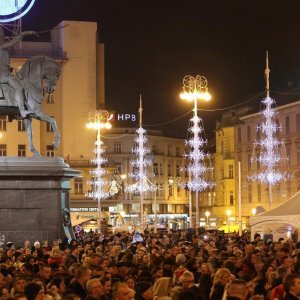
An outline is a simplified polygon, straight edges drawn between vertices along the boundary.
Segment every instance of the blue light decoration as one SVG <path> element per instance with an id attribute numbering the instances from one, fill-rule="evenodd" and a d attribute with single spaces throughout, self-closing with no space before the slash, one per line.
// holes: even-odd
<path id="1" fill-rule="evenodd" d="M 0 23 L 5 23 L 14 21 L 21 18 L 22 17 L 30 10 L 35 2 L 35 0 L 0 0 Z"/>

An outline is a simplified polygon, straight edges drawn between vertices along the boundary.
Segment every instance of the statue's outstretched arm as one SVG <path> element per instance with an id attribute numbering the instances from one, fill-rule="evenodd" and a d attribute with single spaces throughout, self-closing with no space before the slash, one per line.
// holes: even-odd
<path id="1" fill-rule="evenodd" d="M 38 36 L 38 33 L 34 31 L 25 31 L 23 32 L 19 35 L 14 37 L 9 41 L 1 45 L 0 46 L 1 49 L 5 49 L 9 48 L 13 46 L 23 39 L 24 36 L 33 35 Z"/>

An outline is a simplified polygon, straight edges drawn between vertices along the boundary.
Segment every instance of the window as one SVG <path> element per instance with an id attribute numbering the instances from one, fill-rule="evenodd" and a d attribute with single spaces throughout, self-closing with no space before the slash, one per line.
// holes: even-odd
<path id="1" fill-rule="evenodd" d="M 171 176 L 171 165 L 169 163 L 167 167 L 168 167 L 168 176 Z"/>
<path id="2" fill-rule="evenodd" d="M 158 174 L 158 163 L 154 163 L 153 166 L 153 170 L 155 175 L 157 176 Z"/>
<path id="3" fill-rule="evenodd" d="M 229 178 L 231 178 L 232 180 L 233 176 L 233 165 L 229 165 Z"/>
<path id="4" fill-rule="evenodd" d="M 296 129 L 299 130 L 300 130 L 300 114 L 297 114 L 296 117 Z"/>
<path id="5" fill-rule="evenodd" d="M 262 185 L 258 184 L 257 197 L 258 202 L 261 202 L 261 186 Z"/>
<path id="6" fill-rule="evenodd" d="M 163 168 L 162 163 L 159 164 L 160 170 L 160 175 L 163 175 Z"/>
<path id="7" fill-rule="evenodd" d="M 7 129 L 7 117 L 5 116 L 0 116 L 0 131 L 6 131 Z"/>
<path id="8" fill-rule="evenodd" d="M 247 141 L 251 141 L 251 128 L 249 124 L 247 127 Z"/>
<path id="9" fill-rule="evenodd" d="M 257 169 L 259 172 L 260 168 L 260 155 L 258 152 L 256 155 Z"/>
<path id="10" fill-rule="evenodd" d="M 47 157 L 54 157 L 55 151 L 54 153 L 54 149 L 52 145 L 47 145 L 46 148 L 46 153 Z"/>
<path id="11" fill-rule="evenodd" d="M 234 195 L 233 191 L 230 191 L 230 206 L 233 206 L 234 204 Z"/>
<path id="12" fill-rule="evenodd" d="M 23 120 L 18 120 L 18 131 L 21 132 L 25 131 L 25 128 Z"/>
<path id="13" fill-rule="evenodd" d="M 297 152 L 297 165 L 300 166 L 300 149 L 298 149 Z"/>
<path id="14" fill-rule="evenodd" d="M 139 170 L 137 166 L 132 166 L 132 173 L 134 174 L 138 174 Z"/>
<path id="15" fill-rule="evenodd" d="M 180 175 L 180 169 L 179 165 L 176 165 L 176 176 L 179 177 Z"/>
<path id="16" fill-rule="evenodd" d="M 248 154 L 248 169 L 250 172 L 251 168 L 251 156 L 252 155 Z"/>
<path id="17" fill-rule="evenodd" d="M 18 145 L 18 156 L 21 157 L 25 157 L 26 155 L 26 145 L 25 145 L 21 144 L 23 145 Z"/>
<path id="18" fill-rule="evenodd" d="M 252 187 L 250 184 L 248 187 L 248 202 L 251 203 L 252 203 Z"/>
<path id="19" fill-rule="evenodd" d="M 116 154 L 120 154 L 121 152 L 121 142 L 114 142 L 114 153 Z"/>
<path id="20" fill-rule="evenodd" d="M 221 180 L 224 179 L 224 167 L 221 167 L 220 170 L 220 178 Z"/>
<path id="21" fill-rule="evenodd" d="M 7 145 L 5 144 L 0 144 L 0 156 L 7 156 Z"/>
<path id="22" fill-rule="evenodd" d="M 169 196 L 173 196 L 173 185 L 170 184 L 169 187 Z"/>
<path id="23" fill-rule="evenodd" d="M 210 191 L 208 194 L 208 205 L 211 206 L 212 204 L 212 194 Z"/>
<path id="24" fill-rule="evenodd" d="M 75 194 L 83 194 L 83 178 L 81 177 L 75 177 L 74 182 L 74 186 Z"/>
<path id="25" fill-rule="evenodd" d="M 167 155 L 170 156 L 171 156 L 171 145 L 168 145 L 167 148 Z"/>
<path id="26" fill-rule="evenodd" d="M 54 94 L 47 94 L 46 99 L 46 103 L 50 104 L 54 104 L 55 103 L 55 99 Z"/>
<path id="27" fill-rule="evenodd" d="M 242 140 L 241 127 L 239 127 L 238 130 L 238 142 L 239 144 Z"/>
<path id="28" fill-rule="evenodd" d="M 157 154 L 157 146 L 156 145 L 152 145 L 152 154 Z"/>
<path id="29" fill-rule="evenodd" d="M 176 155 L 177 157 L 180 156 L 180 148 L 178 147 L 176 147 Z"/>
<path id="30" fill-rule="evenodd" d="M 286 116 L 285 120 L 285 124 L 286 134 L 289 134 L 290 132 L 290 117 L 288 116 Z"/>
<path id="31" fill-rule="evenodd" d="M 122 174 L 122 171 L 121 162 L 114 162 L 115 167 L 117 172 L 120 174 Z"/>
<path id="32" fill-rule="evenodd" d="M 220 150 L 221 154 L 225 153 L 224 152 L 224 145 L 223 141 L 221 141 Z"/>

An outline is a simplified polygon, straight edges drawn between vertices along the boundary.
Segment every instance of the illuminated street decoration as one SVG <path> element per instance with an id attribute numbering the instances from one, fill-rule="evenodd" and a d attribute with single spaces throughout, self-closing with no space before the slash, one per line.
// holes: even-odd
<path id="1" fill-rule="evenodd" d="M 255 162 L 260 166 L 258 172 L 250 176 L 251 179 L 269 185 L 275 185 L 284 180 L 288 179 L 288 172 L 286 171 L 283 172 L 279 170 L 279 165 L 281 161 L 287 162 L 288 159 L 283 157 L 283 154 L 280 153 L 280 147 L 284 148 L 284 140 L 279 140 L 277 136 L 281 129 L 280 125 L 276 124 L 275 120 L 276 112 L 274 108 L 275 102 L 271 97 L 267 97 L 261 102 L 265 107 L 262 113 L 264 120 L 262 124 L 257 126 L 257 131 L 260 131 L 262 138 L 254 142 L 254 148 L 260 147 L 260 151 L 259 155 L 251 157 L 251 163 Z"/>
<path id="2" fill-rule="evenodd" d="M 261 102 L 264 107 L 263 111 L 261 113 L 263 117 L 263 122 L 256 127 L 258 134 L 261 138 L 254 142 L 253 154 L 251 158 L 251 164 L 256 163 L 257 167 L 257 172 L 250 175 L 248 179 L 268 185 L 269 195 L 269 208 L 272 209 L 272 186 L 278 184 L 282 181 L 289 179 L 290 175 L 288 171 L 288 159 L 285 154 L 285 144 L 283 139 L 279 139 L 278 136 L 282 128 L 275 120 L 277 113 L 275 107 L 275 101 L 269 96 L 269 76 L 270 70 L 268 64 L 268 53 L 267 51 L 266 62 L 266 68 L 265 72 L 266 76 L 266 85 L 267 97 Z M 282 172 L 279 167 L 282 161 L 285 165 Z M 260 149 L 259 154 L 255 155 L 255 149 Z"/>
<path id="3" fill-rule="evenodd" d="M 199 197 L 198 193 L 214 186 L 214 183 L 210 180 L 212 172 L 212 168 L 206 165 L 206 161 L 210 162 L 208 153 L 205 153 L 204 148 L 207 143 L 207 140 L 203 138 L 204 134 L 204 128 L 202 120 L 197 113 L 198 100 L 210 101 L 211 97 L 208 91 L 207 79 L 205 77 L 198 75 L 195 77 L 188 75 L 183 78 L 183 93 L 179 94 L 181 98 L 190 102 L 194 102 L 194 112 L 193 116 L 190 120 L 191 125 L 188 130 L 190 137 L 185 142 L 188 150 L 184 156 L 189 159 L 189 164 L 187 168 L 188 174 L 190 175 L 187 184 L 189 190 L 196 192 L 196 228 L 199 224 L 200 219 L 199 212 Z M 192 220 L 192 216 L 190 216 L 190 220 Z"/>
<path id="4" fill-rule="evenodd" d="M 146 130 L 142 128 L 142 101 L 140 98 L 139 119 L 139 127 L 136 131 L 136 135 L 134 139 L 134 145 L 132 151 L 135 157 L 131 162 L 133 168 L 133 172 L 128 175 L 134 179 L 134 183 L 127 186 L 127 191 L 131 193 L 139 192 L 140 196 L 140 208 L 141 226 L 143 226 L 144 218 L 143 206 L 143 202 L 144 192 L 156 191 L 156 187 L 147 178 L 151 176 L 147 169 L 152 163 L 151 159 L 149 158 L 150 150 L 147 146 L 148 140 L 146 136 Z"/>
<path id="5" fill-rule="evenodd" d="M 89 117 L 88 121 L 87 128 L 97 130 L 97 138 L 95 144 L 96 146 L 94 152 L 96 154 L 95 158 L 91 159 L 91 162 L 96 165 L 96 168 L 92 169 L 90 173 L 94 179 L 88 183 L 92 186 L 92 191 L 87 192 L 86 195 L 88 198 L 92 198 L 98 201 L 98 229 L 101 230 L 101 200 L 110 197 L 118 192 L 116 181 L 109 181 L 107 177 L 107 171 L 103 167 L 107 160 L 103 155 L 105 151 L 103 147 L 103 143 L 101 140 L 101 129 L 110 129 L 111 127 L 110 120 L 112 116 L 105 110 L 96 110 L 89 113 Z"/>
<path id="6" fill-rule="evenodd" d="M 19 19 L 29 12 L 35 2 L 35 0 L 0 0 L 0 23 L 5 23 L 13 21 Z"/>

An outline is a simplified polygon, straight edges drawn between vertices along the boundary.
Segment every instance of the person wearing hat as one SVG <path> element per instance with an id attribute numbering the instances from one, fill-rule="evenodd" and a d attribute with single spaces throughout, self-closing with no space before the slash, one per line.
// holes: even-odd
<path id="1" fill-rule="evenodd" d="M 11 249 L 14 250 L 14 244 L 12 242 L 8 242 L 6 245 L 7 247 L 7 249 Z"/>
<path id="2" fill-rule="evenodd" d="M 147 281 L 141 281 L 137 283 L 136 290 L 136 300 L 152 300 L 154 296 L 153 291 L 153 287 L 151 283 Z"/>

